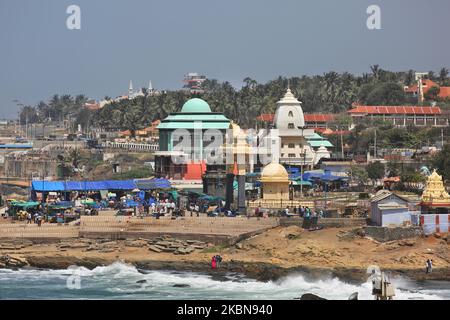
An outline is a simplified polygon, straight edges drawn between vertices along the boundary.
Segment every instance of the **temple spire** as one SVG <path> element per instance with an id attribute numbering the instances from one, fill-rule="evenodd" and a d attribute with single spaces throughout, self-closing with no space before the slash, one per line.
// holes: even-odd
<path id="1" fill-rule="evenodd" d="M 133 87 L 132 80 L 130 80 L 129 86 L 129 90 L 128 94 L 130 98 L 131 98 L 131 97 L 133 94 Z"/>

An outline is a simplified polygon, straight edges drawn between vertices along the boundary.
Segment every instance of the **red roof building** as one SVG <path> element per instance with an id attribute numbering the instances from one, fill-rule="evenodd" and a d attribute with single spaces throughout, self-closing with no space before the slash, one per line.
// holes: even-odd
<path id="1" fill-rule="evenodd" d="M 359 105 L 348 111 L 353 120 L 354 123 L 361 122 L 362 119 L 378 120 L 389 121 L 398 126 L 414 125 L 417 126 L 449 126 L 448 117 L 444 114 L 442 112 L 440 108 L 436 106 L 369 106 Z"/>
<path id="2" fill-rule="evenodd" d="M 442 99 L 449 98 L 450 98 L 450 87 L 441 87 L 435 82 L 431 80 L 427 79 L 423 79 L 421 80 L 422 82 L 423 94 L 426 94 L 432 87 L 436 87 L 440 88 L 440 93 L 439 91 L 438 97 Z M 406 86 L 404 91 L 408 94 L 414 97 L 418 97 L 419 93 L 419 88 L 418 84 L 415 84 L 407 87 Z"/>
<path id="3" fill-rule="evenodd" d="M 305 112 L 304 117 L 306 127 L 311 128 L 323 128 L 327 127 L 327 124 L 334 121 L 336 119 L 336 115 L 334 114 L 306 114 Z M 257 117 L 257 120 L 262 122 L 271 123 L 274 121 L 274 114 L 261 114 L 261 115 Z"/>

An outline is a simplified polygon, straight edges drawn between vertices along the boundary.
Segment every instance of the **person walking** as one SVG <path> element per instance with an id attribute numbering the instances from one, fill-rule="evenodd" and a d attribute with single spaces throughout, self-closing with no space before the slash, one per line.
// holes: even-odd
<path id="1" fill-rule="evenodd" d="M 258 205 L 255 209 L 255 217 L 259 217 L 260 215 L 260 208 Z M 247 218 L 249 219 L 250 217 L 250 213 L 248 212 Z"/>

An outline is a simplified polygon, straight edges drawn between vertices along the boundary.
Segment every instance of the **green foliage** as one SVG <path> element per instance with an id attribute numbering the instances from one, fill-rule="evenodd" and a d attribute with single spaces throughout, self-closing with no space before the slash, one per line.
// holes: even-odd
<path id="1" fill-rule="evenodd" d="M 377 83 L 369 85 L 364 86 L 360 94 L 360 99 L 364 104 L 371 105 L 403 105 L 406 101 L 406 96 L 404 91 L 401 85 L 397 83 L 393 82 L 388 82 L 386 83 Z"/>
<path id="2" fill-rule="evenodd" d="M 363 169 L 359 167 L 353 166 L 351 169 L 351 171 L 349 173 L 353 179 L 357 181 L 359 185 L 363 185 L 364 186 L 369 178 L 366 170 Z"/>
<path id="3" fill-rule="evenodd" d="M 437 101 L 439 98 L 440 88 L 437 86 L 433 86 L 425 93 L 424 97 L 426 100 L 433 101 Z"/>
<path id="4" fill-rule="evenodd" d="M 142 167 L 119 173 L 113 175 L 113 179 L 121 180 L 132 179 L 148 178 L 149 177 L 153 174 L 153 172 L 150 168 L 146 167 Z"/>
<path id="5" fill-rule="evenodd" d="M 383 178 L 385 174 L 385 165 L 378 161 L 375 162 L 371 163 L 366 168 L 368 176 L 371 180 L 377 180 Z"/>
<path id="6" fill-rule="evenodd" d="M 401 182 L 404 183 L 423 183 L 426 181 L 426 177 L 421 174 L 418 172 L 413 171 L 411 172 L 405 172 L 405 173 L 401 175 Z"/>
<path id="7" fill-rule="evenodd" d="M 400 175 L 401 167 L 400 169 L 400 164 L 396 162 L 389 162 L 387 166 L 387 170 L 389 173 L 388 172 L 388 177 L 396 177 Z"/>
<path id="8" fill-rule="evenodd" d="M 450 181 L 450 144 L 446 143 L 442 151 L 437 154 L 434 158 L 432 162 L 432 166 L 437 169 L 438 173 L 444 177 L 442 178 L 446 181 Z"/>
<path id="9" fill-rule="evenodd" d="M 302 103 L 303 110 L 307 113 L 342 113 L 336 121 L 337 125 L 344 127 L 349 124 L 349 117 L 344 114 L 356 102 L 363 104 L 382 105 L 399 105 L 411 103 L 405 96 L 402 86 L 414 83 L 414 71 L 410 70 L 406 72 L 391 72 L 383 69 L 377 65 L 372 65 L 369 72 L 357 77 L 347 72 L 339 73 L 331 71 L 322 75 L 294 77 L 288 78 L 280 77 L 263 84 L 248 77 L 244 78 L 242 88 L 236 90 L 228 81 L 222 82 L 215 79 L 208 79 L 203 84 L 204 93 L 198 96 L 208 102 L 214 112 L 223 112 L 228 118 L 232 119 L 244 128 L 254 127 L 257 121 L 256 117 L 263 113 L 275 113 L 276 103 L 284 94 L 288 85 L 293 93 Z M 185 101 L 193 96 L 186 90 L 166 91 L 156 95 L 150 95 L 144 90 L 144 95 L 131 100 L 114 101 L 97 111 L 91 111 L 84 108 L 87 98 L 81 94 L 74 98 L 69 95 L 55 95 L 47 102 L 41 102 L 33 107 L 24 107 L 21 113 L 21 121 L 25 122 L 28 117 L 28 123 L 39 122 L 45 122 L 46 120 L 61 121 L 65 119 L 71 119 L 73 123 L 79 123 L 84 127 L 95 126 L 108 129 L 130 130 L 133 134 L 136 130 L 148 127 L 153 120 L 165 118 L 169 113 L 179 111 Z M 440 83 L 448 82 L 448 71 L 444 67 L 439 74 Z M 450 107 L 450 101 L 440 103 L 442 108 Z M 356 149 L 367 147 L 366 142 L 362 142 Z M 386 123 L 382 127 L 389 127 Z"/>

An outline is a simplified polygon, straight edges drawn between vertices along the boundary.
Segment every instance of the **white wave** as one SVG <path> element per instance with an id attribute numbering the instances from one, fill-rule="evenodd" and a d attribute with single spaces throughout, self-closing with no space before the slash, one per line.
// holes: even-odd
<path id="1" fill-rule="evenodd" d="M 347 299 L 352 293 L 358 292 L 360 300 L 373 299 L 371 294 L 372 284 L 368 282 L 360 284 L 351 284 L 336 278 L 327 278 L 315 280 L 308 280 L 301 274 L 292 274 L 276 281 L 262 282 L 240 276 L 237 282 L 237 275 L 226 276 L 224 281 L 218 280 L 208 275 L 191 272 L 149 271 L 144 274 L 138 271 L 134 266 L 120 262 L 116 262 L 110 265 L 97 267 L 91 270 L 83 267 L 75 267 L 64 270 L 45 270 L 23 269 L 17 271 L 7 270 L 0 270 L 0 286 L 3 281 L 8 280 L 13 283 L 17 280 L 17 286 L 24 285 L 24 281 L 31 284 L 35 281 L 41 283 L 48 283 L 52 287 L 57 283 L 63 290 L 68 276 L 76 274 L 82 278 L 82 287 L 106 293 L 104 298 L 118 298 L 131 297 L 154 299 L 165 298 L 176 299 L 293 299 L 305 293 L 312 293 L 328 299 Z M 437 290 L 417 285 L 414 281 L 398 277 L 391 280 L 396 288 L 396 299 L 400 300 L 413 299 L 442 299 L 449 296 L 448 290 Z M 189 285 L 185 288 L 174 287 L 175 284 Z M 87 294 L 81 290 L 80 294 Z"/>

